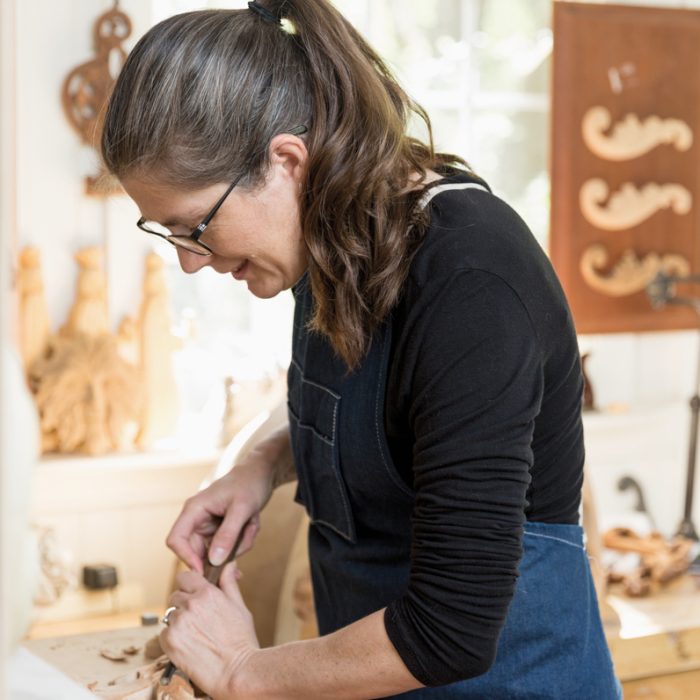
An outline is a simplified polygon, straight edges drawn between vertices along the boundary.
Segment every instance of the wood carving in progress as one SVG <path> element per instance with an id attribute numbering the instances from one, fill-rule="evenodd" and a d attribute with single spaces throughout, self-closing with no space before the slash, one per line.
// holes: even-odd
<path id="1" fill-rule="evenodd" d="M 82 334 L 73 335 L 53 338 L 48 355 L 34 364 L 30 370 L 29 377 L 40 415 L 44 451 L 79 452 L 96 455 L 127 446 L 135 434 L 140 410 L 141 383 L 137 369 L 126 363 L 119 354 L 116 338 L 108 333 L 95 337 Z"/>
<path id="2" fill-rule="evenodd" d="M 160 686 L 160 678 L 169 660 L 159 648 L 158 635 L 151 627 L 140 627 L 32 640 L 24 643 L 28 650 L 65 674 L 103 700 L 190 700 L 194 698 L 206 698 L 205 694 L 176 672 L 168 686 Z M 159 652 L 156 658 L 152 656 L 155 651 Z"/>
<path id="3" fill-rule="evenodd" d="M 604 135 L 612 123 L 610 111 L 603 106 L 594 106 L 587 111 L 582 121 L 582 133 L 584 141 L 591 152 L 603 159 L 613 161 L 623 161 L 637 158 L 649 152 L 658 146 L 668 144 L 672 145 L 679 151 L 687 151 L 693 144 L 693 132 L 687 123 L 679 119 L 664 119 L 655 115 L 648 117 L 642 122 L 635 113 L 628 114 L 614 125 L 609 136 Z"/>
<path id="4" fill-rule="evenodd" d="M 113 8 L 99 17 L 96 21 L 93 30 L 93 40 L 96 57 L 74 68 L 65 79 L 62 92 L 63 113 L 86 145 L 94 147 L 98 144 L 101 136 L 104 107 L 111 93 L 117 76 L 126 59 L 127 52 L 121 45 L 131 34 L 131 22 L 128 16 L 118 9 L 119 1 L 115 0 Z M 107 195 L 121 190 L 115 179 L 107 177 L 103 170 L 99 176 L 86 178 L 86 189 L 88 194 Z"/>
<path id="5" fill-rule="evenodd" d="M 590 287 L 607 296 L 620 297 L 642 292 L 660 271 L 668 274 L 684 276 L 690 273 L 690 262 L 680 255 L 650 253 L 640 259 L 633 250 L 626 250 L 608 274 L 600 272 L 609 264 L 609 253 L 603 245 L 599 244 L 588 248 L 581 257 L 580 268 L 583 278 Z"/>
<path id="6" fill-rule="evenodd" d="M 660 210 L 670 208 L 679 215 L 684 215 L 690 212 L 692 205 L 692 195 L 686 188 L 678 184 L 659 185 L 651 182 L 639 189 L 632 183 L 624 183 L 619 190 L 611 195 L 608 186 L 605 181 L 599 178 L 594 178 L 584 182 L 579 194 L 579 202 L 581 211 L 589 223 L 602 230 L 613 231 L 628 229 L 640 224 Z M 607 205 L 602 204 L 609 198 Z"/>
<path id="7" fill-rule="evenodd" d="M 79 266 L 76 298 L 70 311 L 67 323 L 61 330 L 61 334 L 65 336 L 75 336 L 82 335 L 90 337 L 97 337 L 109 332 L 109 324 L 107 300 L 107 286 L 105 274 L 102 267 L 103 251 L 97 247 L 88 247 L 76 252 L 75 259 Z"/>
<path id="8" fill-rule="evenodd" d="M 24 367 L 26 372 L 39 359 L 44 356 L 47 350 L 50 336 L 48 312 L 42 275 L 40 251 L 33 247 L 26 247 L 20 252 L 17 279 L 17 285 L 19 293 L 19 335 L 20 349 Z"/>
<path id="9" fill-rule="evenodd" d="M 103 700 L 193 700 L 207 697 L 196 693 L 194 688 L 190 682 L 177 672 L 166 686 L 160 685 L 160 677 L 169 660 L 163 656 L 148 665 L 123 674 L 106 682 L 97 682 L 88 684 L 88 688 L 95 694 Z M 117 655 L 102 651 L 101 655 L 114 661 L 118 662 L 125 659 Z"/>
<path id="10" fill-rule="evenodd" d="M 172 323 L 167 286 L 164 271 L 164 263 L 161 257 L 151 252 L 146 259 L 146 268 L 144 280 L 144 294 L 140 316 L 141 346 L 141 367 L 144 389 L 144 400 L 140 434 L 137 441 L 141 447 L 147 447 L 155 440 L 172 434 L 177 426 L 179 414 L 179 400 L 173 365 L 173 352 L 180 346 L 171 331 Z"/>

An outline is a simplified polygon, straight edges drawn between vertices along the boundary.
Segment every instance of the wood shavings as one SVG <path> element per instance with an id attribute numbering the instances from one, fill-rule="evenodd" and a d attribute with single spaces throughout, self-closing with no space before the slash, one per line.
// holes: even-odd
<path id="1" fill-rule="evenodd" d="M 152 663 L 138 669 L 134 669 L 108 681 L 88 683 L 87 687 L 96 695 L 103 700 L 152 700 L 155 696 L 155 690 L 162 674 L 162 668 L 158 668 L 156 663 Z"/>
<path id="2" fill-rule="evenodd" d="M 124 654 L 129 655 L 134 655 L 138 653 L 141 649 L 141 647 L 137 647 L 137 646 L 132 645 L 128 647 L 127 647 L 122 650 Z"/>
<path id="3" fill-rule="evenodd" d="M 124 652 L 107 649 L 102 649 L 99 653 L 101 657 L 111 660 L 111 661 L 122 662 L 126 661 L 127 656 Z"/>

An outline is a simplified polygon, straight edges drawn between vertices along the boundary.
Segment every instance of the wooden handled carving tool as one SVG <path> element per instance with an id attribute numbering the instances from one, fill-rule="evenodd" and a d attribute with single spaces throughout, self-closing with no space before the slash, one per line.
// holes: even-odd
<path id="1" fill-rule="evenodd" d="M 218 587 L 221 573 L 224 567 L 236 558 L 239 549 L 242 542 L 244 533 L 250 521 L 246 521 L 242 527 L 238 535 L 234 545 L 228 557 L 222 564 L 215 566 L 210 564 L 208 560 L 205 564 L 204 571 L 204 575 L 207 581 Z M 160 679 L 161 686 L 167 686 L 177 670 L 175 665 L 170 661 L 164 671 Z"/>

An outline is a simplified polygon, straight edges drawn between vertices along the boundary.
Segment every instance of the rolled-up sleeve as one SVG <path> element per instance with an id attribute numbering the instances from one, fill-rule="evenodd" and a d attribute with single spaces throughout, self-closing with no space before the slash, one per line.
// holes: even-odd
<path id="1" fill-rule="evenodd" d="M 499 638 L 515 588 L 522 549 L 524 511 L 533 458 L 532 443 L 535 420 L 542 402 L 543 384 L 541 356 L 534 327 L 521 300 L 505 281 L 490 272 L 467 270 L 456 272 L 431 300 L 432 313 L 424 314 L 413 330 L 416 362 L 412 369 L 409 421 L 414 440 L 412 466 L 416 496 L 412 519 L 411 579 L 404 595 L 387 606 L 384 619 L 388 635 L 410 672 L 426 686 L 442 685 L 484 674 L 493 663 Z"/>

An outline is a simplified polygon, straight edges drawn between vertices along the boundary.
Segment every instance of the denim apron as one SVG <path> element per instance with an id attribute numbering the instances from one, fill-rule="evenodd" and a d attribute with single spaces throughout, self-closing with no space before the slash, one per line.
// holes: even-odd
<path id="1" fill-rule="evenodd" d="M 386 606 L 405 592 L 409 579 L 413 493 L 392 463 L 384 427 L 384 401 L 391 346 L 391 318 L 375 332 L 369 352 L 358 369 L 351 374 L 323 337 L 307 330 L 313 302 L 306 274 L 294 288 L 295 304 L 292 357 L 288 378 L 288 407 L 292 446 L 298 477 L 296 500 L 305 506 L 310 518 L 309 554 L 319 634 L 330 633 Z M 399 698 L 583 700 L 610 700 L 622 698 L 601 625 L 596 596 L 579 525 L 526 522 L 517 587 L 499 641 L 495 662 L 488 672 L 476 678 L 441 687 L 420 689 L 394 696 Z"/>

